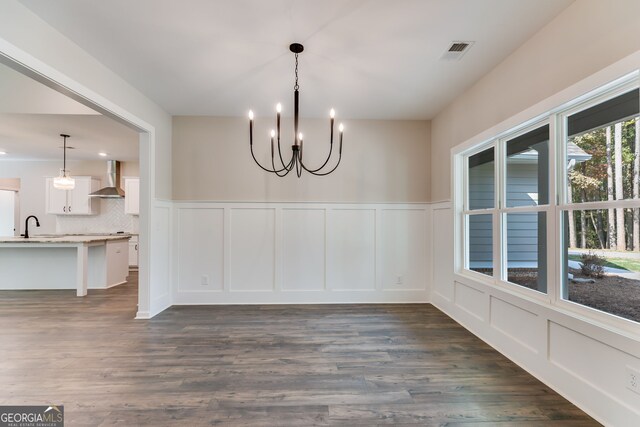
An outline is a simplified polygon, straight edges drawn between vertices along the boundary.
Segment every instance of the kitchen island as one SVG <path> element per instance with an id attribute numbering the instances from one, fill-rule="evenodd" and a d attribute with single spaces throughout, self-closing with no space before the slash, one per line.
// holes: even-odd
<path id="1" fill-rule="evenodd" d="M 87 296 L 87 289 L 106 289 L 126 282 L 128 273 L 128 241 L 131 236 L 127 234 L 119 235 L 90 235 L 34 236 L 27 239 L 20 237 L 0 237 L 0 290 L 67 289 L 76 289 L 77 296 Z"/>

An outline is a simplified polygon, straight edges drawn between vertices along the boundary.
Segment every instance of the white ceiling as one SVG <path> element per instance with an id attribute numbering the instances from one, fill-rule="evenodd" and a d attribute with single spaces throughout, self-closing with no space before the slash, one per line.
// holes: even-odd
<path id="1" fill-rule="evenodd" d="M 68 151 L 68 159 L 79 160 L 92 160 L 109 158 L 125 161 L 138 161 L 138 133 L 97 112 L 10 68 L 0 64 L 0 151 L 7 153 L 0 156 L 0 161 L 15 160 L 55 160 L 62 159 L 62 139 L 59 135 L 63 133 L 71 135 L 67 142 L 76 149 Z M 102 151 L 108 153 L 108 157 L 102 157 L 97 154 Z"/>
<path id="2" fill-rule="evenodd" d="M 64 140 L 58 135 L 65 133 L 71 136 L 67 141 L 68 145 L 76 148 L 67 152 L 67 160 L 87 160 L 112 159 L 124 161 L 138 161 L 138 134 L 130 129 L 105 116 L 99 115 L 86 115 L 20 114 L 10 114 L 2 113 L 0 117 L 0 151 L 5 151 L 7 155 L 0 155 L 0 161 L 19 160 L 49 160 L 53 159 L 62 161 L 63 152 L 61 148 Z M 102 150 L 110 155 L 104 158 L 97 154 Z"/>
<path id="3" fill-rule="evenodd" d="M 250 107 L 259 115 L 272 115 L 275 102 L 282 101 L 286 113 L 292 110 L 293 56 L 288 50 L 289 43 L 302 42 L 306 48 L 300 57 L 301 115 L 308 117 L 322 117 L 333 106 L 343 118 L 429 119 L 507 56 L 573 1 L 569 0 L 194 0 L 21 0 L 27 7 L 174 115 L 244 116 Z M 440 59 L 451 42 L 459 40 L 476 42 L 462 60 L 453 62 Z"/>

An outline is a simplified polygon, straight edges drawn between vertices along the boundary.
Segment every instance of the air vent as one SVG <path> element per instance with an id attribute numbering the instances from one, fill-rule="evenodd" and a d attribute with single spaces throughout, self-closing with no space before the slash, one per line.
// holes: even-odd
<path id="1" fill-rule="evenodd" d="M 462 42 L 456 42 L 452 44 L 448 50 L 448 52 L 461 52 L 465 50 L 469 45 L 468 43 Z"/>
<path id="2" fill-rule="evenodd" d="M 464 55 L 470 48 L 475 42 L 469 41 L 453 41 L 450 45 L 446 52 L 443 54 L 442 59 L 445 60 L 460 60 Z"/>

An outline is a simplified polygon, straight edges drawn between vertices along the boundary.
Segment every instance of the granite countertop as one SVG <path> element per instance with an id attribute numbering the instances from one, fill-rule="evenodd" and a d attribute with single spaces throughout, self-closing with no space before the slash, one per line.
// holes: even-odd
<path id="1" fill-rule="evenodd" d="M 42 236 L 34 235 L 29 238 L 9 236 L 0 237 L 0 244 L 5 243 L 68 243 L 72 244 L 100 242 L 123 240 L 129 240 L 132 235 L 126 234 L 120 234 L 116 235 L 59 235 L 61 236 L 47 235 Z"/>

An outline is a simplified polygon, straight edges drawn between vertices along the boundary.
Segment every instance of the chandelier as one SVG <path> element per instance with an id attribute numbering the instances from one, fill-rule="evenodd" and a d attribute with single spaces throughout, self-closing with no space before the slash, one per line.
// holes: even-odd
<path id="1" fill-rule="evenodd" d="M 59 176 L 54 178 L 53 183 L 54 188 L 62 190 L 71 190 L 75 188 L 75 179 L 68 175 L 68 171 L 66 168 L 66 148 L 67 150 L 66 142 L 67 138 L 71 136 L 64 134 L 59 135 L 64 138 L 63 147 L 63 167 L 60 171 Z"/>
<path id="2" fill-rule="evenodd" d="M 338 161 L 333 168 L 328 167 L 325 169 L 328 164 L 333 152 L 335 110 L 331 109 L 329 114 L 330 118 L 330 145 L 329 152 L 325 160 L 320 167 L 316 168 L 308 167 L 303 160 L 303 135 L 299 130 L 299 95 L 298 72 L 298 56 L 304 49 L 303 45 L 298 43 L 292 43 L 289 48 L 291 52 L 295 54 L 295 73 L 294 96 L 294 139 L 292 147 L 291 145 L 292 153 L 290 159 L 286 164 L 282 154 L 280 125 L 282 107 L 279 102 L 276 107 L 276 129 L 270 131 L 271 153 L 271 167 L 262 165 L 256 158 L 253 148 L 253 121 L 254 115 L 252 111 L 249 111 L 249 138 L 251 154 L 254 160 L 259 167 L 268 172 L 273 173 L 280 177 L 287 176 L 293 169 L 300 178 L 303 170 L 317 176 L 324 176 L 329 174 L 336 170 L 340 163 L 342 152 L 342 143 L 344 127 L 342 123 L 338 126 L 339 134 Z"/>

